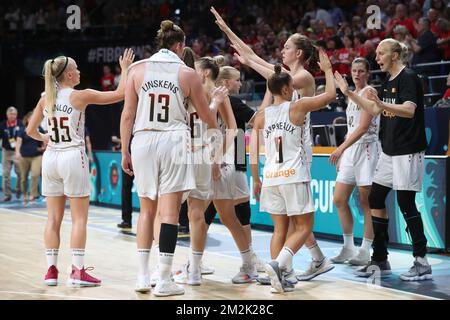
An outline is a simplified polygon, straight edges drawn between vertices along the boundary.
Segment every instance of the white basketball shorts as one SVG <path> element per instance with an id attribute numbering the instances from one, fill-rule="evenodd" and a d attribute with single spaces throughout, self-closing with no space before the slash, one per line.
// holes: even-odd
<path id="1" fill-rule="evenodd" d="M 194 170 L 192 160 L 192 156 L 189 131 L 140 131 L 135 134 L 131 146 L 131 151 L 132 163 L 139 197 L 147 197 L 154 200 L 160 195 L 191 190 L 195 188 Z"/>
<path id="2" fill-rule="evenodd" d="M 236 186 L 235 177 L 235 168 L 234 164 L 222 164 L 220 170 L 221 176 L 218 181 L 213 181 L 213 191 L 214 189 L 213 199 L 218 200 L 222 200 L 235 199 L 235 190 Z"/>
<path id="3" fill-rule="evenodd" d="M 260 196 L 260 211 L 264 211 L 273 214 L 286 215 L 291 216 L 304 214 L 314 212 L 314 206 L 310 182 L 299 182 L 301 183 L 296 183 L 274 186 L 263 187 Z"/>
<path id="4" fill-rule="evenodd" d="M 209 152 L 210 152 L 208 147 L 202 147 L 197 150 L 193 152 L 195 181 L 196 187 L 190 191 L 189 196 L 190 197 L 201 200 L 208 200 L 212 199 L 213 194 L 212 177 L 212 168 L 210 164 L 209 156 Z"/>
<path id="5" fill-rule="evenodd" d="M 378 140 L 373 142 L 354 144 L 345 150 L 339 162 L 339 169 L 336 180 L 338 182 L 350 185 L 364 186 L 368 186 L 372 184 L 373 175 L 381 153 L 381 146 Z"/>
<path id="6" fill-rule="evenodd" d="M 42 163 L 42 194 L 45 196 L 54 196 L 81 197 L 85 197 L 90 195 L 90 186 L 89 161 L 86 155 L 84 148 L 70 148 L 63 150 L 53 150 L 48 148 L 43 154 Z"/>
<path id="7" fill-rule="evenodd" d="M 421 191 L 424 173 L 424 156 L 425 152 L 420 152 L 418 153 L 395 156 L 390 156 L 382 153 L 379 159 L 374 175 L 373 182 L 396 190 Z"/>
<path id="8" fill-rule="evenodd" d="M 235 185 L 234 196 L 236 200 L 246 198 L 250 195 L 246 172 L 242 171 L 235 170 L 234 176 L 235 180 Z"/>

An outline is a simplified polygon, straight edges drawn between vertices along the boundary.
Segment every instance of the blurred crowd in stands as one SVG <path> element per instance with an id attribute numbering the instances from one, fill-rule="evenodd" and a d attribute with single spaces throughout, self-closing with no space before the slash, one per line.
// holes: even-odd
<path id="1" fill-rule="evenodd" d="M 72 1 L 29 0 L 21 1 L 3 0 L 0 9 L 0 36 L 6 40 L 29 39 L 38 39 L 43 42 L 42 35 L 51 37 L 61 31 L 70 34 L 66 28 L 67 8 L 74 4 L 81 8 L 81 31 L 71 35 L 75 39 L 86 40 L 90 38 L 100 40 L 116 39 L 124 37 L 141 37 L 150 41 L 154 35 L 148 33 L 150 28 L 158 26 L 160 21 L 166 19 L 176 19 L 188 36 L 187 42 L 198 56 L 222 54 L 226 54 L 232 64 L 236 64 L 226 40 L 215 25 L 208 8 L 212 5 L 222 14 L 233 30 L 252 46 L 256 53 L 271 62 L 279 61 L 283 44 L 290 34 L 297 32 L 304 34 L 317 41 L 318 45 L 325 48 L 332 57 L 335 68 L 343 73 L 348 73 L 349 64 L 354 56 L 366 56 L 372 63 L 372 68 L 377 68 L 374 58 L 374 51 L 378 42 L 386 37 L 393 37 L 405 43 L 411 50 L 408 60 L 412 64 L 450 59 L 450 38 L 449 7 L 445 0 L 416 0 L 410 1 L 390 0 L 379 0 L 357 1 L 347 0 L 315 1 L 311 0 L 300 3 L 295 1 L 236 0 L 220 1 L 143 0 L 139 1 L 92 0 Z M 366 13 L 369 5 L 377 5 L 380 9 L 380 29 L 368 29 L 366 22 L 373 12 Z M 107 28 L 111 32 L 102 32 Z"/>

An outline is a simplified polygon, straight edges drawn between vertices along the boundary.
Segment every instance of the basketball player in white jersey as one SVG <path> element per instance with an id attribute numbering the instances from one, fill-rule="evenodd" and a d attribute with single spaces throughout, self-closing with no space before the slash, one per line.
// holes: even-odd
<path id="1" fill-rule="evenodd" d="M 188 209 L 191 213 L 191 220 L 202 216 L 209 201 L 212 197 L 212 170 L 218 171 L 218 165 L 209 161 L 210 150 L 210 146 L 207 135 L 207 125 L 198 116 L 195 108 L 190 100 L 188 102 L 188 116 L 191 133 L 191 140 L 193 155 L 194 174 L 196 183 L 196 188 L 188 192 L 183 195 L 183 200 L 188 201 Z M 184 47 L 181 59 L 190 68 L 195 69 L 195 54 L 190 47 Z M 158 212 L 155 218 L 153 232 L 154 243 L 153 248 L 159 253 L 159 233 L 161 224 Z M 150 281 L 153 288 L 159 280 L 159 270 L 155 269 L 152 273 Z M 201 274 L 209 274 L 214 273 L 214 269 L 201 264 L 200 267 Z M 190 227 L 203 229 L 199 222 L 194 224 L 190 224 Z M 218 88 L 218 90 L 225 93 L 225 88 Z M 191 279 L 190 284 L 195 285 L 195 281 Z M 202 230 L 201 235 L 207 231 Z"/>
<path id="2" fill-rule="evenodd" d="M 48 269 L 45 279 L 47 285 L 57 285 L 58 277 L 57 260 L 60 242 L 60 229 L 64 213 L 66 198 L 70 200 L 72 223 L 72 229 L 70 245 L 72 252 L 72 270 L 68 280 L 68 285 L 75 286 L 99 286 L 101 281 L 89 275 L 84 265 L 84 259 L 86 240 L 86 229 L 88 214 L 90 189 L 89 176 L 89 163 L 85 150 L 85 138 L 84 134 L 85 110 L 89 104 L 103 105 L 116 103 L 124 99 L 125 81 L 128 68 L 133 61 L 134 55 L 132 50 L 126 49 L 123 56 L 119 60 L 122 71 L 122 79 L 116 91 L 102 92 L 90 89 L 82 90 L 73 89 L 80 83 L 80 72 L 75 61 L 71 58 L 63 56 L 46 61 L 44 66 L 45 86 L 45 91 L 37 105 L 27 128 L 27 134 L 36 140 L 48 142 L 48 146 L 43 155 L 42 164 L 42 192 L 46 199 L 48 215 L 44 236 Z M 48 134 L 42 134 L 37 130 L 44 117 L 47 123 Z"/>
<path id="3" fill-rule="evenodd" d="M 252 246 L 252 237 L 250 219 L 251 221 L 250 194 L 246 173 L 247 169 L 245 139 L 245 132 L 248 124 L 253 121 L 255 111 L 251 108 L 243 101 L 235 95 L 238 95 L 242 84 L 240 80 L 241 76 L 240 72 L 236 68 L 229 66 L 221 66 L 216 84 L 225 86 L 229 90 L 231 104 L 239 132 L 238 136 L 235 140 L 235 172 L 234 176 L 235 180 L 235 208 L 236 214 L 246 234 L 249 245 Z M 265 272 L 265 263 L 253 251 L 253 258 L 256 262 L 256 267 L 258 272 Z M 205 214 L 205 220 L 211 219 Z"/>
<path id="4" fill-rule="evenodd" d="M 297 33 L 290 36 L 286 42 L 282 51 L 283 63 L 289 67 L 290 71 L 286 71 L 292 76 L 294 89 L 292 100 L 294 101 L 301 97 L 310 97 L 315 95 L 315 81 L 313 76 L 305 67 L 306 65 L 309 70 L 314 70 L 317 68 L 318 56 L 318 52 L 310 40 L 305 36 Z M 267 79 L 273 74 L 274 65 L 267 62 L 261 58 L 232 31 L 213 7 L 211 11 L 214 15 L 216 19 L 216 23 L 227 36 L 232 44 L 232 47 L 239 53 L 235 55 L 241 63 L 246 64 Z M 297 275 L 293 271 L 289 278 L 291 282 L 302 281 L 308 281 L 321 274 L 328 272 L 334 268 L 330 261 L 325 257 L 317 243 L 312 232 L 305 243 L 308 248 L 312 257 L 312 260 L 307 270 Z M 305 132 L 305 145 L 308 156 L 308 163 L 312 165 L 312 145 L 310 121 L 310 114 L 308 113 L 305 120 L 306 131 Z M 275 237 L 274 242 L 279 244 L 273 247 L 272 258 L 276 257 L 283 244 L 283 238 L 278 239 Z M 268 89 L 260 108 L 262 110 L 273 99 Z M 260 278 L 257 280 L 262 284 L 268 284 L 268 279 Z"/>
<path id="5" fill-rule="evenodd" d="M 379 116 L 374 116 L 357 105 L 353 100 L 349 99 L 346 110 L 347 124 L 348 129 L 346 139 L 331 155 L 329 161 L 339 167 L 334 192 L 334 203 L 337 209 L 343 231 L 344 244 L 339 254 L 330 260 L 335 263 L 343 263 L 348 262 L 353 265 L 366 265 L 370 259 L 370 250 L 373 240 L 373 231 L 368 197 L 373 176 L 381 150 L 378 137 L 379 125 Z M 353 219 L 349 204 L 349 200 L 356 184 L 358 188 L 359 201 L 364 213 L 364 232 L 363 239 L 360 249 L 355 249 L 353 238 Z M 370 70 L 370 66 L 367 60 L 363 58 L 356 58 L 351 64 L 351 75 L 356 88 L 354 93 L 367 98 L 368 89 L 373 88 L 367 84 Z"/>
<path id="6" fill-rule="evenodd" d="M 187 98 L 191 100 L 197 111 L 198 116 L 211 128 L 216 128 L 217 124 L 214 112 L 210 110 L 203 92 L 201 79 L 193 69 L 187 67 L 181 59 L 185 40 L 185 33 L 171 21 L 164 20 L 156 36 L 161 50 L 148 59 L 138 62 L 131 67 L 127 83 L 124 108 L 121 119 L 122 153 L 122 167 L 127 174 L 135 174 L 140 204 L 140 212 L 137 229 L 137 239 L 139 266 L 136 290 L 146 292 L 150 291 L 150 278 L 148 268 L 148 261 L 153 235 L 153 224 L 159 201 L 161 225 L 159 240 L 159 280 L 153 292 L 157 296 L 184 295 L 184 289 L 175 284 L 171 279 L 171 272 L 173 257 L 176 245 L 178 228 L 178 217 L 183 193 L 195 188 L 189 128 L 187 118 Z M 131 157 L 128 149 L 128 143 L 132 130 L 134 137 L 131 146 Z M 212 98 L 212 105 L 218 102 Z"/>
<path id="7" fill-rule="evenodd" d="M 312 232 L 314 220 L 314 206 L 310 184 L 311 178 L 307 152 L 305 145 L 305 135 L 306 125 L 305 120 L 307 113 L 322 108 L 335 99 L 336 95 L 331 64 L 329 59 L 325 52 L 321 51 L 319 66 L 325 72 L 326 82 L 326 93 L 312 97 L 307 97 L 291 102 L 292 95 L 294 90 L 292 77 L 287 72 L 281 72 L 281 65 L 276 65 L 274 74 L 268 79 L 268 87 L 274 97 L 274 102 L 256 115 L 251 142 L 251 166 L 254 188 L 254 195 L 260 202 L 261 211 L 270 212 L 274 225 L 274 235 L 284 240 L 282 248 L 275 259 L 266 265 L 266 271 L 269 275 L 273 293 L 279 293 L 292 291 L 294 287 L 293 283 L 286 280 L 292 269 L 292 262 L 294 254 L 298 251 Z M 261 184 L 258 167 L 259 159 L 259 141 L 263 134 L 266 157 L 263 176 L 263 184 Z M 293 231 L 288 235 L 289 224 L 293 222 Z M 271 247 L 276 244 L 271 241 Z"/>
<path id="8" fill-rule="evenodd" d="M 239 272 L 232 278 L 232 282 L 236 284 L 247 283 L 251 282 L 257 277 L 257 273 L 253 259 L 253 252 L 250 247 L 244 230 L 236 215 L 234 207 L 235 190 L 234 175 L 235 171 L 234 164 L 234 139 L 237 132 L 237 127 L 230 101 L 228 96 L 218 109 L 220 118 L 219 116 L 220 127 L 224 137 L 224 155 L 223 162 L 220 169 L 220 179 L 214 179 L 212 184 L 213 190 L 213 202 L 219 214 L 221 221 L 230 231 L 241 254 L 242 262 L 242 266 Z M 190 223 L 191 247 L 188 264 L 183 267 L 182 272 L 178 272 L 174 277 L 176 282 L 197 285 L 201 285 L 201 276 L 200 265 L 206 242 L 206 237 L 208 226 L 205 222 L 204 212 L 210 201 L 208 201 L 203 209 L 196 211 L 194 215 L 191 209 L 188 211 Z M 196 70 L 203 80 L 203 87 L 208 97 L 215 88 L 215 87 L 223 57 L 209 58 L 211 57 L 203 57 L 195 63 Z M 194 194 L 190 195 L 190 199 L 195 198 L 202 200 L 206 198 L 194 190 Z"/>

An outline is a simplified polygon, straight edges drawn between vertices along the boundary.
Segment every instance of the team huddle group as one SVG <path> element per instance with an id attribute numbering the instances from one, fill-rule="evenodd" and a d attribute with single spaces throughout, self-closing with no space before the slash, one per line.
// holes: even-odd
<path id="1" fill-rule="evenodd" d="M 128 48 L 118 60 L 123 71 L 116 91 L 75 90 L 81 79 L 74 59 L 64 56 L 45 61 L 45 93 L 39 101 L 27 128 L 27 134 L 37 140 L 49 142 L 42 161 L 42 194 L 47 197 L 48 218 L 44 234 L 48 269 L 45 279 L 46 285 L 58 285 L 57 261 L 60 242 L 60 230 L 66 199 L 70 199 L 72 230 L 70 245 L 72 252 L 72 270 L 67 283 L 72 286 L 97 286 L 102 282 L 88 273 L 84 263 L 90 188 L 88 163 L 84 146 L 84 126 L 85 108 L 90 104 L 102 105 L 125 101 L 120 126 L 122 141 L 122 168 L 129 176 L 134 174 L 140 202 L 140 212 L 137 228 L 137 292 L 152 292 L 156 296 L 182 295 L 186 291 L 178 284 L 201 285 L 203 275 L 214 271 L 202 264 L 208 228 L 217 210 L 223 224 L 228 228 L 241 254 L 242 266 L 231 282 L 238 284 L 256 281 L 271 286 L 271 292 L 278 293 L 293 291 L 297 281 L 307 281 L 334 268 L 333 263 L 347 263 L 360 266 L 354 274 L 363 277 L 392 274 L 388 259 L 388 217 L 384 201 L 393 188 L 412 240 L 414 265 L 400 276 L 405 282 L 432 279 L 431 267 L 426 258 L 426 240 L 421 216 L 415 205 L 415 193 L 421 191 L 426 147 L 422 88 L 417 75 L 403 63 L 408 50 L 394 39 L 384 39 L 377 47 L 377 62 L 388 77 L 378 91 L 368 85 L 369 63 L 363 58 L 356 58 L 351 65 L 351 74 L 355 89 L 350 90 L 346 80 L 338 73 L 334 74 L 327 54 L 318 50 L 308 38 L 300 34 L 291 35 L 282 49 L 283 65 L 273 65 L 263 60 L 231 30 L 212 7 L 217 24 L 229 39 L 238 59 L 267 79 L 267 89 L 263 102 L 256 113 L 233 95 L 238 93 L 241 85 L 239 71 L 229 66 L 223 66 L 220 57 L 195 59 L 192 50 L 184 46 L 185 33 L 170 20 L 163 21 L 157 35 L 160 50 L 149 58 L 133 63 L 134 53 Z M 330 157 L 330 162 L 336 164 L 338 172 L 334 197 L 343 231 L 344 244 L 338 256 L 326 259 L 313 236 L 314 208 L 310 183 L 311 179 L 312 151 L 310 113 L 325 107 L 336 98 L 336 84 L 348 98 L 347 117 L 348 132 L 345 140 Z M 271 262 L 263 263 L 253 251 L 250 223 L 249 189 L 245 173 L 247 164 L 237 159 L 246 143 L 236 143 L 236 129 L 244 129 L 251 125 L 250 162 L 255 196 L 260 203 L 260 210 L 270 213 L 274 226 L 270 247 Z M 178 220 L 181 203 L 187 199 L 191 244 L 188 260 L 181 270 L 173 272 L 172 267 L 178 232 Z M 364 214 L 364 237 L 358 249 L 353 242 L 353 222 L 348 200 L 356 185 Z M 300 274 L 293 271 L 293 257 L 304 244 L 312 256 L 309 268 Z M 326 76 L 325 92 L 315 96 L 315 81 L 311 73 L 319 68 Z M 158 263 L 150 275 L 149 260 L 151 248 L 158 251 Z M 260 145 L 265 149 L 264 173 L 259 172 Z M 39 133 L 38 126 L 44 118 L 48 123 L 48 134 Z M 204 161 L 205 153 L 211 161 Z"/>

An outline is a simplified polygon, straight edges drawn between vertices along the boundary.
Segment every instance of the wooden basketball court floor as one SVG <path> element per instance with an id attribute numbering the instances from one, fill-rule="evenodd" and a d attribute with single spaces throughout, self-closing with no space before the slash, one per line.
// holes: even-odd
<path id="1" fill-rule="evenodd" d="M 352 276 L 352 267 L 345 265 L 338 265 L 331 271 L 308 282 L 298 282 L 294 292 L 283 294 L 270 294 L 270 286 L 262 286 L 256 283 L 239 285 L 233 285 L 230 280 L 239 269 L 240 263 L 239 254 L 228 231 L 221 224 L 212 224 L 208 237 L 208 242 L 204 258 L 204 263 L 215 268 L 215 274 L 204 276 L 202 285 L 197 287 L 185 286 L 186 291 L 185 295 L 165 298 L 158 298 L 151 294 L 139 294 L 134 292 L 137 263 L 135 231 L 138 213 L 133 214 L 133 230 L 127 234 L 118 230 L 116 225 L 120 220 L 120 210 L 91 206 L 89 214 L 87 247 L 85 262 L 87 266 L 96 266 L 92 274 L 102 279 L 102 286 L 93 288 L 70 288 L 65 285 L 70 259 L 69 243 L 71 226 L 69 209 L 67 208 L 61 231 L 61 243 L 58 265 L 60 272 L 60 284 L 56 287 L 46 287 L 43 282 L 46 266 L 43 241 L 43 234 L 46 218 L 45 202 L 25 207 L 18 201 L 0 205 L 0 300 L 48 299 L 75 300 L 119 300 L 136 299 L 140 300 L 179 299 L 209 300 L 300 299 L 396 300 L 401 299 L 450 299 L 450 258 L 443 255 L 429 255 L 429 260 L 433 267 L 434 280 L 421 283 L 404 283 L 397 276 L 408 269 L 412 263 L 412 255 L 407 251 L 391 250 L 390 259 L 394 274 L 387 279 L 383 279 L 379 285 L 368 284 L 366 280 Z M 270 232 L 253 231 L 253 248 L 264 261 L 270 259 L 269 250 Z M 188 239 L 179 238 L 174 261 L 174 268 L 179 269 L 186 260 L 189 250 Z M 306 250 L 302 249 L 294 259 L 294 269 L 304 271 L 310 258 Z M 340 244 L 328 241 L 319 241 L 324 253 L 330 257 L 338 252 Z M 156 263 L 156 255 L 152 251 L 149 268 L 153 269 Z"/>

